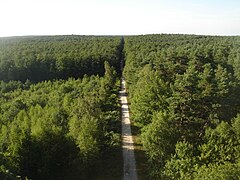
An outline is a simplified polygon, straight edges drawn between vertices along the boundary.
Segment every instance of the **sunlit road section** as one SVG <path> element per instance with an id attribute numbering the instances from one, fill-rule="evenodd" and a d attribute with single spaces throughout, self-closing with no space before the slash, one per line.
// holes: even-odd
<path id="1" fill-rule="evenodd" d="M 122 142 L 124 166 L 123 165 L 124 171 L 123 180 L 137 180 L 136 165 L 135 157 L 134 152 L 134 145 L 131 130 L 131 128 L 129 116 L 129 111 L 127 99 L 126 87 L 126 83 L 124 78 L 122 78 L 121 81 L 120 101 L 121 105 L 121 109 L 122 129 Z"/>

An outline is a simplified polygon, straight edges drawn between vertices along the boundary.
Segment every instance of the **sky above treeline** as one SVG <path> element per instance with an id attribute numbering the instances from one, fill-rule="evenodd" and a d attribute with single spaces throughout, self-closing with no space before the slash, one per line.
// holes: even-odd
<path id="1" fill-rule="evenodd" d="M 152 34 L 168 33 L 181 34 L 223 35 L 240 35 L 240 0 L 0 0 L 0 37 L 7 36 L 38 35 L 66 35 L 70 34 L 87 35 L 129 35 Z"/>

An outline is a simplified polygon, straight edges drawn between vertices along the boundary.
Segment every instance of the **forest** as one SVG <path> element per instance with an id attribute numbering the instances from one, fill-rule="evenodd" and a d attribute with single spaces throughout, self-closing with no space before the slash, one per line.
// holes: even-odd
<path id="1" fill-rule="evenodd" d="M 52 37 L 34 37 L 0 38 L 0 45 L 0 138 L 0 179 L 88 179 L 93 172 L 93 167 L 97 160 L 101 159 L 104 152 L 120 146 L 120 129 L 118 97 L 119 71 L 118 64 L 122 45 L 122 41 L 121 37 L 54 36 Z"/>
<path id="2" fill-rule="evenodd" d="M 68 77 L 81 78 L 85 75 L 98 75 L 102 76 L 104 73 L 104 62 L 106 61 L 117 70 L 119 70 L 119 59 L 118 59 L 122 44 L 121 41 L 121 37 L 76 36 L 72 35 L 73 36 L 52 36 L 18 37 L 10 37 L 0 38 L 0 80 L 6 81 L 15 80 L 24 81 L 29 80 L 35 82 L 46 80 L 59 79 L 68 79 Z"/>
<path id="3" fill-rule="evenodd" d="M 240 37 L 234 37 L 183 35 L 146 35 L 125 37 L 124 51 L 125 55 L 125 67 L 123 72 L 127 82 L 130 99 L 131 119 L 136 126 L 140 128 L 141 132 L 141 139 L 148 161 L 148 167 L 149 179 L 240 179 L 240 173 L 240 66 Z"/>
<path id="4" fill-rule="evenodd" d="M 126 80 L 129 99 L 131 122 L 140 130 L 140 139 L 147 159 L 145 171 L 149 179 L 240 179 L 240 36 L 212 36 L 159 34 L 157 35 L 121 36 L 44 36 L 8 37 L 0 38 L 0 179 L 6 180 L 21 179 L 64 179 L 89 179 L 93 173 L 94 166 L 107 150 L 121 147 L 121 117 L 118 93 L 122 74 Z M 120 68 L 120 61 L 123 57 L 125 66 L 122 73 Z"/>

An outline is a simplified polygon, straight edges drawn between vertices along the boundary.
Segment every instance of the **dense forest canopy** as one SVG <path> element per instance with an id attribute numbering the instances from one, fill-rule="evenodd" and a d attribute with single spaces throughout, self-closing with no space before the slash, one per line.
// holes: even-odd
<path id="1" fill-rule="evenodd" d="M 121 37 L 89 36 L 76 36 L 52 36 L 18 37 L 0 38 L 0 79 L 5 81 L 14 80 L 26 81 L 27 79 L 31 81 L 39 81 L 53 79 L 57 78 L 66 79 L 70 77 L 80 78 L 86 75 L 104 75 L 104 62 L 106 61 L 117 70 L 119 70 L 119 55 L 121 48 Z"/>
<path id="2" fill-rule="evenodd" d="M 124 48 L 126 61 L 124 71 L 130 95 L 132 118 L 135 124 L 141 128 L 143 145 L 146 151 L 150 166 L 150 177 L 154 179 L 238 179 L 240 176 L 240 113 L 240 72 L 240 37 L 205 36 L 185 35 L 146 35 L 144 36 L 134 36 L 125 38 L 125 44 Z"/>
<path id="3" fill-rule="evenodd" d="M 122 45 L 121 37 L 64 36 L 55 36 L 51 37 L 32 37 L 0 38 L 0 88 L 0 179 L 17 179 L 15 177 L 37 179 L 88 179 L 92 174 L 94 163 L 103 156 L 101 155 L 109 150 L 120 146 L 120 129 L 118 97 L 119 69 L 119 61 Z"/>
<path id="4" fill-rule="evenodd" d="M 120 112 L 118 99 L 119 81 L 121 73 L 120 66 L 120 60 L 124 55 L 125 65 L 123 74 L 126 80 L 130 103 L 131 118 L 136 126 L 141 129 L 141 139 L 149 164 L 149 179 L 239 179 L 240 173 L 240 36 L 217 36 L 173 35 L 162 34 L 155 35 L 127 36 L 123 38 L 119 36 L 45 36 L 0 38 L 0 179 L 30 178 L 35 179 L 87 179 L 91 176 L 94 164 L 108 149 L 120 147 Z"/>

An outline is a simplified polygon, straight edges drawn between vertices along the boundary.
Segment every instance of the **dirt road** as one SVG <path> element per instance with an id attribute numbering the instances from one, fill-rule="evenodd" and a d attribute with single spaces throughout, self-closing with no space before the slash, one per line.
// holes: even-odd
<path id="1" fill-rule="evenodd" d="M 126 88 L 126 83 L 124 79 L 125 78 L 122 78 L 121 83 L 120 99 L 121 103 L 122 119 L 122 146 L 123 150 L 124 170 L 123 180 L 137 180 L 136 165 L 135 157 L 134 152 L 134 147 L 132 135 L 131 130 L 129 115 L 129 111 L 127 99 Z"/>

